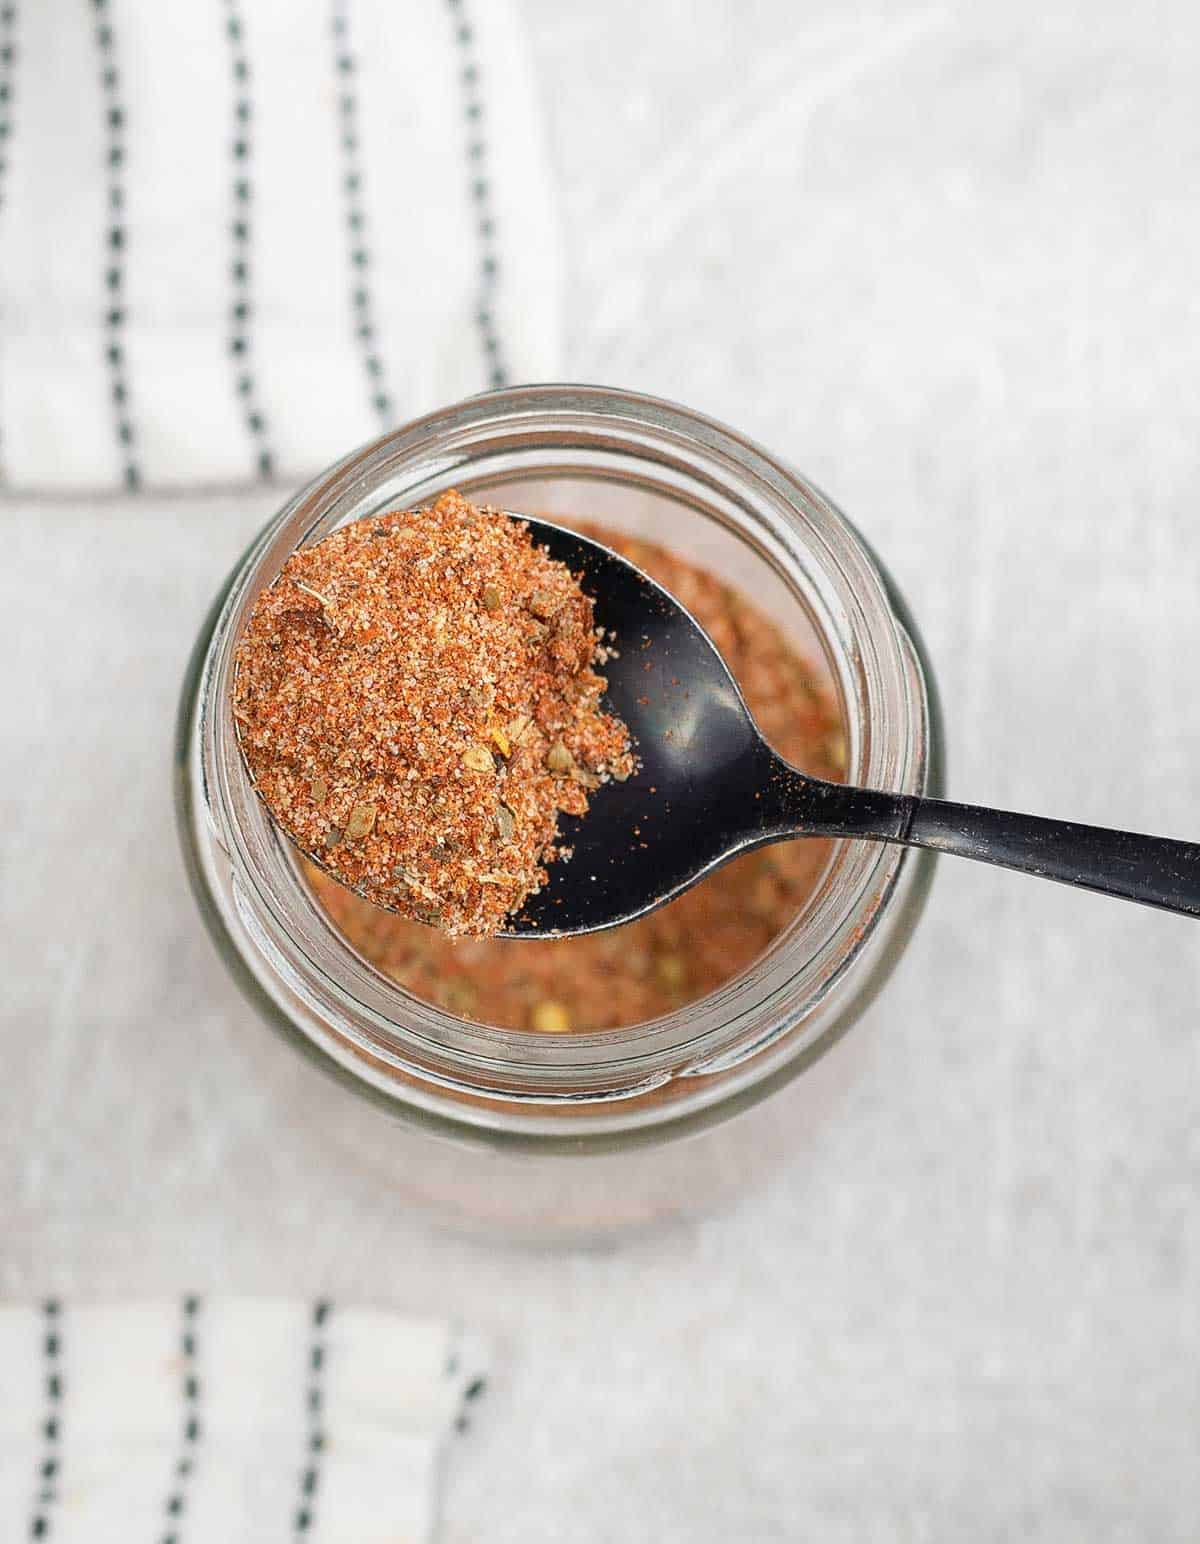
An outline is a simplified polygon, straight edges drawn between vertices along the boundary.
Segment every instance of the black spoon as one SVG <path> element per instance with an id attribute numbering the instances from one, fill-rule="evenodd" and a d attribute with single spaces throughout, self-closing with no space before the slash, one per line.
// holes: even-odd
<path id="1" fill-rule="evenodd" d="M 582 578 L 584 588 L 596 601 L 597 621 L 616 638 L 620 653 L 605 666 L 609 704 L 632 731 L 642 766 L 633 779 L 601 788 L 583 819 L 563 817 L 561 830 L 575 852 L 569 862 L 552 865 L 549 884 L 511 919 L 503 937 L 531 937 L 593 932 L 633 920 L 663 904 L 736 855 L 767 843 L 807 836 L 853 837 L 935 849 L 1188 915 L 1200 916 L 1200 845 L 925 798 L 828 783 L 802 774 L 766 745 L 715 647 L 693 617 L 652 579 L 610 549 L 564 528 L 529 518 L 533 539 Z"/>

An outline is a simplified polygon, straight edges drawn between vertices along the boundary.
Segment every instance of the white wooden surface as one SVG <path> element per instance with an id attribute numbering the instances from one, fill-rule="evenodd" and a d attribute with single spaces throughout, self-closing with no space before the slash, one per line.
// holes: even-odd
<path id="1" fill-rule="evenodd" d="M 925 925 L 883 1004 L 814 1076 L 832 1106 L 774 1180 L 730 1215 L 601 1254 L 529 1255 L 428 1235 L 293 1112 L 324 1096 L 252 1024 L 197 925 L 174 849 L 167 768 L 175 689 L 192 634 L 218 578 L 269 506 L 261 499 L 3 510 L 4 782 L 0 874 L 5 1074 L 0 1081 L 0 1290 L 320 1290 L 460 1313 L 496 1339 L 498 1377 L 447 1478 L 446 1540 L 1187 1540 L 1200 1504 L 1200 1080 L 1197 1076 L 1200 935 L 1192 923 L 963 865 L 944 864 Z M 1195 415 L 1200 374 L 1199 17 L 1186 0 L 1137 9 L 1110 1 L 881 7 L 765 0 L 743 5 L 525 0 L 567 209 L 569 373 L 685 398 L 789 453 L 859 521 L 909 592 L 939 669 L 949 729 L 952 791 L 964 798 L 1200 837 L 1200 494 Z"/>

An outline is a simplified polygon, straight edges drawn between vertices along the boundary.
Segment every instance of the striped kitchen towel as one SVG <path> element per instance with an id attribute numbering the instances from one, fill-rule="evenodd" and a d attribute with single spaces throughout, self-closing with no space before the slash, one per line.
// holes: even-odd
<path id="1" fill-rule="evenodd" d="M 433 1536 L 438 1462 L 447 1434 L 466 1425 L 468 1408 L 484 1387 L 480 1349 L 445 1325 L 411 1320 L 388 1312 L 317 1301 L 191 1298 L 89 1307 L 51 1300 L 39 1305 L 0 1307 L 0 1539 L 45 1539 L 65 1544 L 264 1544 L 301 1539 L 316 1544 L 407 1544 Z"/>
<path id="2" fill-rule="evenodd" d="M 263 477 L 295 481 L 397 422 L 491 386 L 555 376 L 559 357 L 559 243 L 536 92 L 510 0 L 0 0 L 0 487 L 16 492 L 232 486 Z"/>

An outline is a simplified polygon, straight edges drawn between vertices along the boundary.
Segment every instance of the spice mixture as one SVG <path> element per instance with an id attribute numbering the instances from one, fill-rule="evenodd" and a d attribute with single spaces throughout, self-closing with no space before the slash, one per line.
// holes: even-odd
<path id="1" fill-rule="evenodd" d="M 567 568 L 533 544 L 527 525 L 499 511 L 477 508 L 452 491 L 431 508 L 362 519 L 293 554 L 277 579 L 257 600 L 238 646 L 233 706 L 241 747 L 260 796 L 292 839 L 342 883 L 374 903 L 454 935 L 489 936 L 544 883 L 555 848 L 558 811 L 584 815 L 590 793 L 609 777 L 627 779 L 634 767 L 627 728 L 598 707 L 606 682 L 592 667 L 605 658 L 591 603 Z"/>
<path id="2" fill-rule="evenodd" d="M 503 1027 L 554 1032 L 608 1029 L 649 1019 L 705 995 L 744 970 L 798 911 L 815 886 L 829 854 L 829 842 L 816 838 L 779 844 L 742 856 L 658 911 L 610 932 L 553 940 L 453 939 L 372 906 L 310 865 L 308 875 L 315 897 L 358 953 L 417 996 L 467 1018 Z M 766 738 L 784 757 L 811 774 L 838 780 L 845 774 L 846 750 L 840 714 L 833 696 L 771 620 L 710 574 L 662 548 L 577 521 L 578 528 L 628 557 L 677 597 L 704 626 L 733 672 Z"/>

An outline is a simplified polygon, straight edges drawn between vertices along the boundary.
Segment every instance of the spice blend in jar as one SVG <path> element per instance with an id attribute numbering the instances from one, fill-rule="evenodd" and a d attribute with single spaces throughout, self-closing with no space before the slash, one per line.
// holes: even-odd
<path id="1" fill-rule="evenodd" d="M 460 1016 L 507 1028 L 546 1032 L 595 1031 L 644 1021 L 706 995 L 745 970 L 799 911 L 819 881 L 830 852 L 827 840 L 809 839 L 779 844 L 742 856 L 661 909 L 616 930 L 565 939 L 453 939 L 367 903 L 314 867 L 307 869 L 311 889 L 333 923 L 362 956 L 413 994 Z M 613 548 L 652 576 L 690 610 L 721 651 L 767 740 L 791 762 L 813 775 L 836 780 L 845 776 L 846 748 L 840 712 L 833 694 L 774 623 L 711 574 L 662 548 L 597 526 L 573 522 L 581 531 Z"/>
<path id="2" fill-rule="evenodd" d="M 605 651 L 590 601 L 568 569 L 533 544 L 527 525 L 500 511 L 478 508 L 451 491 L 428 509 L 394 512 L 353 522 L 290 557 L 276 581 L 258 597 L 238 646 L 232 699 L 239 743 L 260 796 L 287 834 L 337 880 L 371 902 L 453 935 L 491 936 L 547 879 L 545 865 L 556 858 L 557 814 L 583 815 L 602 781 L 628 778 L 635 764 L 626 726 L 600 709 Z"/>

